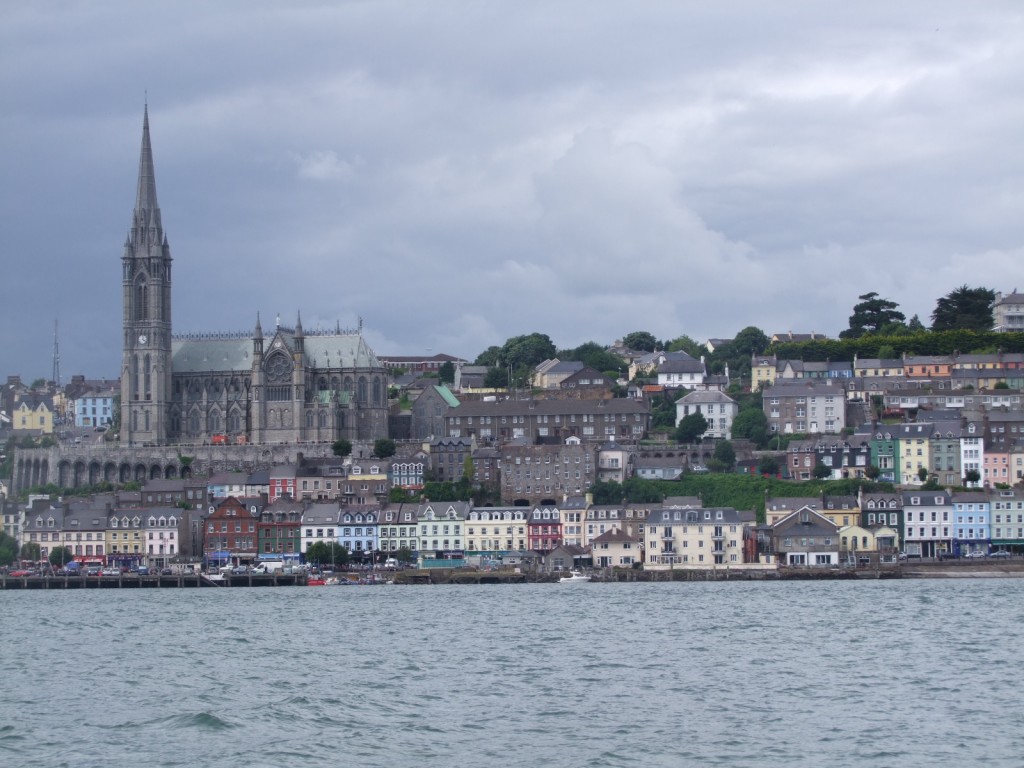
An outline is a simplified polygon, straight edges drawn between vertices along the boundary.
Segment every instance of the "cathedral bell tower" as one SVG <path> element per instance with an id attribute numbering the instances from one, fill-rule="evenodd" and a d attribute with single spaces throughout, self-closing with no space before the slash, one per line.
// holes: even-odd
<path id="1" fill-rule="evenodd" d="M 171 259 L 169 244 L 163 229 L 157 200 L 154 167 L 150 139 L 147 104 L 145 109 L 136 201 L 122 259 L 123 301 L 123 359 L 121 373 L 121 441 L 123 445 L 164 444 L 168 441 L 168 413 L 171 396 Z"/>

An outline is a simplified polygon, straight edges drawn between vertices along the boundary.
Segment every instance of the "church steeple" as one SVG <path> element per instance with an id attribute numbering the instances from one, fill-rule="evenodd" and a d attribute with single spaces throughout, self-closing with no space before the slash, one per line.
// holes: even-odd
<path id="1" fill-rule="evenodd" d="M 140 246 L 150 244 L 160 246 L 164 244 L 166 239 L 163 231 L 159 206 L 157 199 L 155 175 L 148 116 L 148 103 L 144 109 L 143 133 L 140 156 L 137 189 L 131 236 L 134 243 Z"/>
<path id="2" fill-rule="evenodd" d="M 123 361 L 121 375 L 121 438 L 128 443 L 165 444 L 172 431 L 170 414 L 171 384 L 171 255 L 167 238 L 163 230 L 157 196 L 147 105 L 144 109 L 143 131 L 137 183 L 137 191 L 131 226 L 122 256 L 123 314 Z"/>

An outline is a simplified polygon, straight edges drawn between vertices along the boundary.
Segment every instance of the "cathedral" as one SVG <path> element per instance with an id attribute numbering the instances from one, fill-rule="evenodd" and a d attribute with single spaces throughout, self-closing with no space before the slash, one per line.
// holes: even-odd
<path id="1" fill-rule="evenodd" d="M 362 337 L 362 328 L 304 331 L 299 314 L 293 328 L 278 323 L 264 335 L 258 313 L 252 334 L 207 333 L 175 336 L 172 331 L 172 260 L 158 205 L 147 106 L 144 116 L 136 202 L 122 260 L 123 298 L 123 360 L 121 372 L 120 433 L 122 445 L 267 444 L 374 440 L 388 436 L 387 372 Z"/>

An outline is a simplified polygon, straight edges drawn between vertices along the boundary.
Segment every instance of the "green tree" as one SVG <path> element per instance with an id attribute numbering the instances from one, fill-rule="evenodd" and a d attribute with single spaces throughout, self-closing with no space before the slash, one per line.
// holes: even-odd
<path id="1" fill-rule="evenodd" d="M 914 314 L 907 323 L 907 328 L 910 332 L 915 333 L 922 332 L 927 330 L 916 314 Z"/>
<path id="2" fill-rule="evenodd" d="M 625 372 L 626 364 L 622 358 L 608 351 L 602 346 L 591 340 L 574 349 L 558 351 L 557 356 L 562 361 L 579 361 L 598 371 L 615 371 L 615 375 L 610 378 L 614 379 Z"/>
<path id="3" fill-rule="evenodd" d="M 819 463 L 815 465 L 813 472 L 814 479 L 822 480 L 830 477 L 832 473 L 832 469 L 824 464 Z"/>
<path id="4" fill-rule="evenodd" d="M 500 347 L 492 345 L 478 356 L 474 362 L 474 365 L 479 366 L 496 367 L 500 365 L 499 359 L 501 351 Z"/>
<path id="5" fill-rule="evenodd" d="M 680 443 L 691 443 L 697 441 L 708 430 L 708 424 L 706 419 L 702 413 L 696 412 L 683 417 L 676 429 L 675 436 L 676 441 Z"/>
<path id="6" fill-rule="evenodd" d="M 918 470 L 917 474 L 920 481 L 924 482 L 928 476 L 928 472 L 927 468 L 922 466 Z"/>
<path id="7" fill-rule="evenodd" d="M 441 382 L 447 384 L 453 384 L 455 376 L 455 365 L 450 361 L 446 361 L 438 368 L 438 375 Z"/>
<path id="8" fill-rule="evenodd" d="M 636 351 L 651 352 L 657 350 L 657 340 L 652 334 L 646 331 L 634 331 L 623 337 L 622 343 L 628 349 Z"/>
<path id="9" fill-rule="evenodd" d="M 730 440 L 722 440 L 716 444 L 713 455 L 714 459 L 721 463 L 726 469 L 730 469 L 734 467 L 736 459 L 734 448 Z"/>
<path id="10" fill-rule="evenodd" d="M 964 481 L 971 484 L 975 484 L 979 482 L 981 478 L 980 472 L 975 469 L 968 469 L 964 474 Z"/>
<path id="11" fill-rule="evenodd" d="M 937 300 L 936 307 L 931 317 L 933 331 L 962 330 L 990 331 L 993 326 L 993 315 L 992 308 L 995 297 L 995 291 L 983 287 L 970 288 L 965 284 Z"/>
<path id="12" fill-rule="evenodd" d="M 408 501 L 410 498 L 410 494 L 408 490 L 399 486 L 393 486 L 389 489 L 388 498 L 389 502 L 394 503 L 400 503 Z"/>
<path id="13" fill-rule="evenodd" d="M 667 392 L 661 397 L 653 399 L 651 404 L 652 414 L 651 424 L 653 429 L 670 429 L 675 427 L 677 415 L 675 401 L 677 397 L 683 396 L 682 392 L 675 395 Z"/>
<path id="14" fill-rule="evenodd" d="M 510 366 L 514 369 L 524 368 L 531 369 L 545 360 L 555 357 L 557 350 L 550 338 L 546 334 L 535 333 L 509 338 L 501 349 L 499 357 L 501 366 Z"/>
<path id="15" fill-rule="evenodd" d="M 343 438 L 336 441 L 332 444 L 332 452 L 339 457 L 346 457 L 350 455 L 352 451 L 352 443 L 348 440 Z"/>
<path id="16" fill-rule="evenodd" d="M 347 548 L 337 542 L 330 542 L 318 541 L 308 545 L 306 553 L 306 562 L 313 565 L 337 567 L 347 565 L 350 559 L 350 554 Z"/>
<path id="17" fill-rule="evenodd" d="M 878 466 L 873 465 L 869 465 L 865 470 L 865 475 L 868 479 L 875 480 L 880 476 L 881 472 Z"/>
<path id="18" fill-rule="evenodd" d="M 53 548 L 50 552 L 48 558 L 50 564 L 58 567 L 62 567 L 74 559 L 73 553 L 69 547 L 63 546 L 59 546 Z"/>
<path id="19" fill-rule="evenodd" d="M 761 354 L 768 348 L 770 341 L 766 334 L 759 328 L 752 326 L 748 326 L 740 331 L 728 346 L 734 354 L 741 355 L 747 358 Z"/>
<path id="20" fill-rule="evenodd" d="M 412 550 L 407 547 L 402 547 L 395 552 L 395 557 L 400 563 L 407 564 L 414 562 L 416 558 Z"/>
<path id="21" fill-rule="evenodd" d="M 37 378 L 31 383 L 30 389 L 34 391 L 37 390 L 41 390 L 45 388 L 47 383 L 45 378 Z"/>
<path id="22" fill-rule="evenodd" d="M 382 438 L 374 441 L 373 456 L 382 459 L 387 459 L 394 455 L 396 451 L 396 446 L 395 441 L 387 438 Z"/>
<path id="23" fill-rule="evenodd" d="M 0 529 L 0 566 L 10 566 L 17 559 L 18 549 L 16 540 L 5 532 Z"/>
<path id="24" fill-rule="evenodd" d="M 29 560 L 34 562 L 38 562 L 41 556 L 40 544 L 33 542 L 24 542 L 20 551 L 20 558 L 24 560 Z"/>
<path id="25" fill-rule="evenodd" d="M 1009 384 L 1005 381 L 1000 381 L 993 384 L 993 389 L 1003 390 L 1010 389 Z"/>
<path id="26" fill-rule="evenodd" d="M 768 428 L 767 418 L 761 409 L 755 407 L 745 409 L 739 412 L 733 422 L 731 430 L 732 439 L 747 439 L 762 447 L 767 440 Z"/>
<path id="27" fill-rule="evenodd" d="M 509 384 L 508 372 L 506 368 L 493 367 L 488 369 L 484 379 L 484 387 L 492 389 L 501 389 L 506 388 Z"/>
<path id="28" fill-rule="evenodd" d="M 889 300 L 883 299 L 875 292 L 870 292 L 858 297 L 861 301 L 853 307 L 853 313 L 849 318 L 849 328 L 840 333 L 840 339 L 854 339 L 877 331 L 888 324 L 895 322 L 904 322 L 905 316 L 897 310 L 898 304 Z"/>
<path id="29" fill-rule="evenodd" d="M 595 504 L 621 504 L 625 498 L 625 492 L 622 485 L 615 481 L 596 481 L 591 488 L 592 499 Z"/>

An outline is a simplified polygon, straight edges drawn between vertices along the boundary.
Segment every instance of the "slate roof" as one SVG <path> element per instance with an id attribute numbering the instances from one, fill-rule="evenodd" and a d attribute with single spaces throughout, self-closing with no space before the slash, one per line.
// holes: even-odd
<path id="1" fill-rule="evenodd" d="M 174 373 L 229 372 L 251 372 L 253 365 L 253 338 L 242 334 L 212 335 L 181 336 L 172 340 L 172 369 Z M 316 334 L 304 335 L 305 358 L 309 361 L 315 361 L 316 368 L 376 368 L 381 367 L 377 358 L 360 334 L 352 333 Z M 295 332 L 280 328 L 275 335 L 290 349 L 294 349 Z M 265 354 L 270 352 L 270 343 L 265 346 Z"/>

